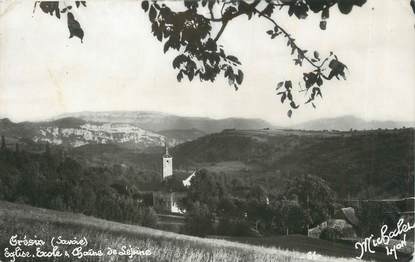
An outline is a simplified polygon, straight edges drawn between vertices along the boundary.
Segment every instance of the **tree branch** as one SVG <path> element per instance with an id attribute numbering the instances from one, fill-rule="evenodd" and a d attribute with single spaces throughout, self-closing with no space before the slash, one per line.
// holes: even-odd
<path id="1" fill-rule="evenodd" d="M 312 65 L 317 68 L 320 68 L 320 66 L 311 61 L 308 57 L 305 56 L 305 51 L 302 49 L 296 44 L 295 43 L 295 39 L 291 37 L 291 35 L 283 28 L 272 19 L 272 18 L 265 14 L 261 11 L 257 9 L 255 9 L 259 14 L 274 24 L 275 27 L 284 34 L 284 37 L 288 38 L 291 43 L 292 46 L 296 49 L 298 53 L 302 54 L 304 58 L 305 59 Z"/>
<path id="2" fill-rule="evenodd" d="M 284 34 L 284 37 L 288 38 L 292 47 L 311 65 L 321 72 L 320 70 L 324 64 L 328 59 L 327 58 L 319 65 L 312 61 L 311 60 L 310 58 L 305 55 L 305 51 L 298 46 L 295 42 L 295 39 L 291 37 L 291 35 L 273 19 L 262 11 L 255 9 L 256 12 L 261 16 L 273 23 L 273 24 L 278 30 Z M 322 78 L 329 79 L 323 73 L 320 74 L 324 77 Z"/>
<path id="3" fill-rule="evenodd" d="M 245 12 L 239 10 L 239 11 L 234 13 L 224 18 L 222 14 L 222 17 L 218 19 L 214 19 L 217 21 L 217 20 L 222 21 L 222 26 L 214 40 L 215 42 L 219 39 L 227 25 L 229 21 L 245 13 Z M 248 5 L 253 9 L 251 10 L 255 11 L 255 7 L 260 3 L 260 0 L 255 0 L 252 4 Z M 222 13 L 223 11 L 224 6 L 228 3 L 226 1 L 222 6 Z M 213 20 L 213 13 L 211 9 L 210 9 L 212 18 Z M 211 21 L 213 21 L 212 19 Z"/>
<path id="4" fill-rule="evenodd" d="M 243 14 L 245 14 L 245 12 L 241 11 L 236 12 L 232 14 L 228 17 L 223 17 L 223 11 L 225 4 L 231 3 L 229 2 L 224 2 L 222 6 L 221 11 L 222 17 L 218 18 L 214 18 L 213 16 L 213 12 L 210 11 L 211 18 L 207 18 L 205 17 L 207 20 L 215 22 L 221 22 L 226 21 L 228 22 L 233 19 Z M 249 4 L 250 8 L 252 8 L 253 11 L 255 11 L 255 7 L 260 3 L 260 0 L 256 0 L 251 4 Z"/>
<path id="5" fill-rule="evenodd" d="M 220 37 L 224 31 L 224 30 L 228 23 L 228 21 L 224 21 L 222 24 L 221 28 L 215 38 L 214 41 L 217 42 L 217 41 Z"/>

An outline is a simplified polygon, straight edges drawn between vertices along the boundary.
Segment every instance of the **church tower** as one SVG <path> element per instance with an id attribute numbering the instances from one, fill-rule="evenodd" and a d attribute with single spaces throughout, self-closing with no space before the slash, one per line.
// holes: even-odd
<path id="1" fill-rule="evenodd" d="M 165 148 L 165 153 L 163 156 L 163 174 L 162 179 L 164 180 L 168 177 L 172 176 L 173 174 L 173 159 L 171 155 L 169 155 L 167 142 L 166 141 Z"/>

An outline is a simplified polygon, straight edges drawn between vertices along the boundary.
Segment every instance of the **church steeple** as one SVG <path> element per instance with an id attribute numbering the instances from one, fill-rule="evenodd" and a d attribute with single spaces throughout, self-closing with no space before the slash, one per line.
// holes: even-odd
<path id="1" fill-rule="evenodd" d="M 169 155 L 167 142 L 165 142 L 165 155 L 168 156 Z"/>
<path id="2" fill-rule="evenodd" d="M 163 174 L 162 176 L 163 180 L 168 177 L 173 175 L 173 159 L 171 155 L 170 154 L 169 156 L 167 140 L 165 143 L 165 153 L 163 156 Z"/>

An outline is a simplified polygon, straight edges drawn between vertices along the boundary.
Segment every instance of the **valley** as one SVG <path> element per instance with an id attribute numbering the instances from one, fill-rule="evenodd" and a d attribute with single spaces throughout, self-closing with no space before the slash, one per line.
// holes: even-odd
<path id="1" fill-rule="evenodd" d="M 339 240 L 358 235 L 340 231 L 331 239 L 329 228 L 314 238 L 309 231 L 331 220 L 342 220 L 342 209 L 353 210 L 361 224 L 355 227 L 360 236 L 378 232 L 385 220 L 391 225 L 403 214 L 413 212 L 407 200 L 412 201 L 414 193 L 414 146 L 415 130 L 411 128 L 360 130 L 305 130 L 257 126 L 253 128 L 235 128 L 241 124 L 236 122 L 216 132 L 211 129 L 196 129 L 197 124 L 185 125 L 186 129 L 168 123 L 158 122 L 159 130 L 143 125 L 145 117 L 136 122 L 119 116 L 103 115 L 88 119 L 83 119 L 70 116 L 49 121 L 15 123 L 7 119 L 0 120 L 1 147 L 0 152 L 0 200 L 56 210 L 78 213 L 103 219 L 203 237 L 223 238 L 238 242 L 248 242 L 254 245 L 275 242 L 274 246 L 307 252 L 316 250 L 324 254 L 349 257 L 354 254 L 349 241 L 345 247 L 333 242 L 330 250 L 317 248 L 326 240 Z M 163 177 L 165 159 L 172 160 L 168 177 Z M 216 128 L 223 127 L 221 120 L 207 120 L 215 123 Z M 256 126 L 255 118 L 250 125 Z M 299 249 L 293 248 L 301 242 Z M 405 201 L 392 201 L 401 198 Z"/>
<path id="2" fill-rule="evenodd" d="M 402 193 L 413 194 L 413 189 L 408 187 L 409 180 L 413 178 L 413 165 L 408 164 L 413 159 L 414 129 L 408 128 L 357 130 L 345 127 L 366 123 L 362 120 L 348 117 L 330 119 L 330 123 L 347 131 L 325 130 L 279 129 L 264 121 L 256 119 L 215 119 L 176 116 L 158 112 L 122 112 L 84 112 L 65 115 L 61 118 L 48 121 L 15 123 L 7 119 L 0 120 L 0 133 L 6 137 L 6 142 L 11 148 L 18 144 L 21 149 L 36 152 L 42 151 L 46 143 L 88 166 L 111 166 L 118 165 L 125 169 L 131 167 L 138 171 L 155 175 L 161 171 L 160 158 L 165 144 L 172 148 L 175 170 L 195 170 L 206 169 L 213 173 L 224 174 L 230 178 L 239 177 L 275 190 L 283 190 L 286 178 L 304 174 L 312 174 L 323 178 L 329 183 L 340 197 L 395 197 Z M 326 119 L 319 122 L 327 123 Z"/>

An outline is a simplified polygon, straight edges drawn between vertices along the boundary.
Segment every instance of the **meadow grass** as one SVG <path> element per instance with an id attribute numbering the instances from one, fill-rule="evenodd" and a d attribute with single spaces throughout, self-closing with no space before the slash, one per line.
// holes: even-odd
<path id="1" fill-rule="evenodd" d="M 15 261 L 150 261 L 161 262 L 173 261 L 194 262 L 198 261 L 209 262 L 281 262 L 319 261 L 324 262 L 333 261 L 337 262 L 346 261 L 356 261 L 351 259 L 328 257 L 315 254 L 311 255 L 304 253 L 257 246 L 217 239 L 200 238 L 132 225 L 123 224 L 72 213 L 55 211 L 0 201 L 0 240 L 1 260 L 5 261 L 3 252 L 5 248 L 10 247 L 9 240 L 11 236 L 17 234 L 21 237 L 25 235 L 32 238 L 36 235 L 38 239 L 43 239 L 47 242 L 53 237 L 61 236 L 67 239 L 86 237 L 88 244 L 86 249 L 103 250 L 110 248 L 120 250 L 122 246 L 139 248 L 141 250 L 149 250 L 152 254 L 148 256 L 135 256 L 131 258 L 126 256 L 112 255 L 97 257 L 85 257 L 81 259 L 67 258 L 18 259 Z M 51 248 L 50 244 L 46 244 L 47 248 Z M 69 248 L 64 250 L 72 251 Z"/>

